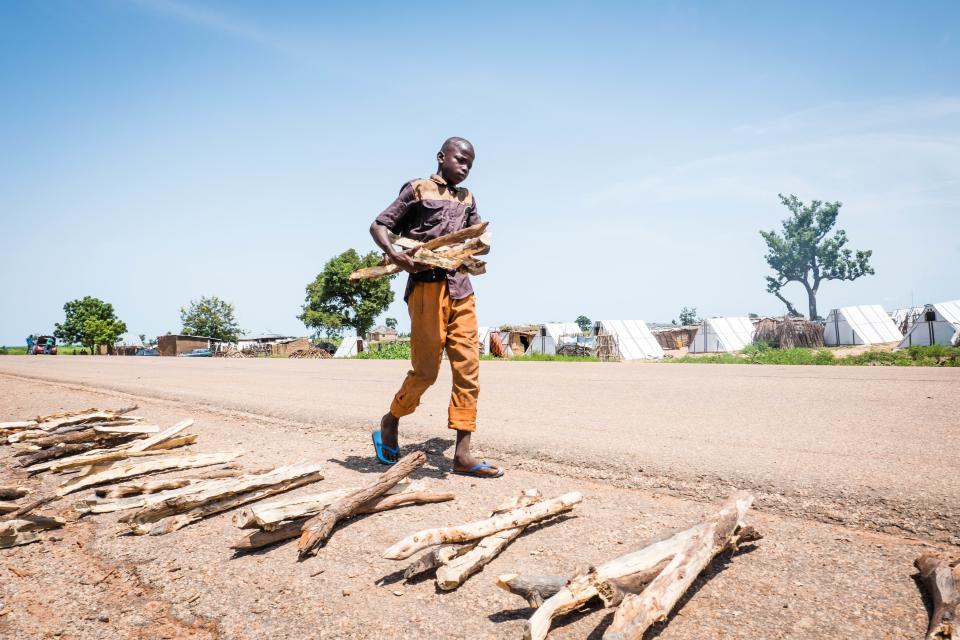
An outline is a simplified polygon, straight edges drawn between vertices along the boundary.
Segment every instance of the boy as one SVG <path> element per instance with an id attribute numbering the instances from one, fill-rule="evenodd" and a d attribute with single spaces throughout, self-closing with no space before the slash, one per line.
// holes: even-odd
<path id="1" fill-rule="evenodd" d="M 437 172 L 428 179 L 414 180 L 404 185 L 397 199 L 375 219 L 370 229 L 374 241 L 385 253 L 388 259 L 409 274 L 404 296 L 411 320 L 411 368 L 373 437 L 376 454 L 381 463 L 394 464 L 399 458 L 398 432 L 400 418 L 414 412 L 423 393 L 437 380 L 443 349 L 447 351 L 453 375 L 453 385 L 448 414 L 448 427 L 457 431 L 453 473 L 494 479 L 503 475 L 503 470 L 473 457 L 470 452 L 471 433 L 476 429 L 477 400 L 479 393 L 479 350 L 474 295 L 468 275 L 457 271 L 424 268 L 413 261 L 410 253 L 396 251 L 390 243 L 388 231 L 419 241 L 426 241 L 481 222 L 473 196 L 467 189 L 457 186 L 465 180 L 471 170 L 475 155 L 472 144 L 465 139 L 454 137 L 445 141 L 437 155 Z"/>

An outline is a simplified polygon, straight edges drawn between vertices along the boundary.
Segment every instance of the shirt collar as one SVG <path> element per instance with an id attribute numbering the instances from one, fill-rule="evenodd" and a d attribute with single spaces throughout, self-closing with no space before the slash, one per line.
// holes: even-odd
<path id="1" fill-rule="evenodd" d="M 458 186 L 453 186 L 448 184 L 441 175 L 437 174 L 431 174 L 430 179 L 439 185 L 442 185 L 454 192 L 458 190 Z"/>

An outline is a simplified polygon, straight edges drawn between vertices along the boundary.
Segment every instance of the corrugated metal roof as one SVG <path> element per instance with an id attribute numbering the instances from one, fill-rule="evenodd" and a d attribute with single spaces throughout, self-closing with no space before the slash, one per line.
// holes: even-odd
<path id="1" fill-rule="evenodd" d="M 754 331 L 754 325 L 748 317 L 721 317 L 704 319 L 690 348 L 690 352 L 717 352 L 740 351 L 753 341 Z"/>
<path id="2" fill-rule="evenodd" d="M 616 320 L 600 320 L 600 326 L 605 333 L 617 336 L 618 347 L 623 360 L 658 359 L 663 357 L 664 352 L 644 322 L 629 320 L 622 321 Z"/>

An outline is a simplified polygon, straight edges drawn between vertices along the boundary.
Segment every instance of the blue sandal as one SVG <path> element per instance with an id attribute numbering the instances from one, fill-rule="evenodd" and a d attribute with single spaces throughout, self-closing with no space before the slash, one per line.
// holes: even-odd
<path id="1" fill-rule="evenodd" d="M 395 465 L 400 456 L 400 449 L 391 447 L 383 443 L 380 430 L 377 430 L 372 433 L 372 438 L 375 450 L 376 456 L 380 463 L 387 465 Z"/>
<path id="2" fill-rule="evenodd" d="M 482 462 L 465 471 L 458 471 L 455 469 L 451 469 L 451 473 L 458 475 L 470 476 L 471 477 L 489 479 L 498 478 L 504 475 L 504 470 L 488 463 L 485 461 Z M 478 472 L 486 469 L 497 469 L 497 474 L 483 474 Z"/>

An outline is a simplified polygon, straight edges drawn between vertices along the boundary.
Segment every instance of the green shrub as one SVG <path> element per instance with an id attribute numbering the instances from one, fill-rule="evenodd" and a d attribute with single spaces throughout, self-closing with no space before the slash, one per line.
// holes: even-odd
<path id="1" fill-rule="evenodd" d="M 410 341 L 405 341 L 398 340 L 390 342 L 371 343 L 366 351 L 354 356 L 358 359 L 387 359 L 406 360 L 410 359 L 411 353 Z"/>

